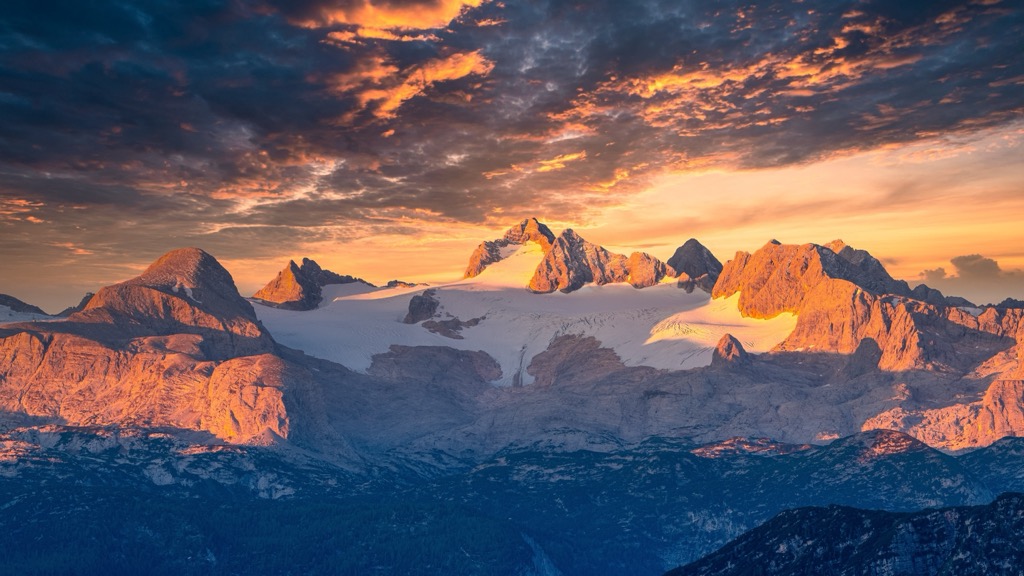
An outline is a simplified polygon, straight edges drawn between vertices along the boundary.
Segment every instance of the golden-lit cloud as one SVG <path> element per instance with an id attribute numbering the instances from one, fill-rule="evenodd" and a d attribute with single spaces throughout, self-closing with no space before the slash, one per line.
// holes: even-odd
<path id="1" fill-rule="evenodd" d="M 471 75 L 487 76 L 495 66 L 480 51 L 452 53 L 445 57 L 429 60 L 419 65 L 401 71 L 385 57 L 376 55 L 361 62 L 351 71 L 334 76 L 330 82 L 332 89 L 339 93 L 354 93 L 361 110 L 370 108 L 375 116 L 382 119 L 393 118 L 401 106 L 409 100 L 426 92 L 437 83 L 461 79 Z M 349 121 L 350 117 L 342 122 Z"/>
<path id="2" fill-rule="evenodd" d="M 90 255 L 94 254 L 94 252 L 79 245 L 71 242 L 58 242 L 56 243 L 49 243 L 50 246 L 67 250 L 72 254 L 77 256 Z"/>
<path id="3" fill-rule="evenodd" d="M 411 2 L 390 2 L 386 0 L 355 0 L 340 6 L 326 3 L 317 7 L 310 13 L 293 18 L 294 23 L 307 28 L 318 28 L 342 25 L 354 26 L 354 30 L 345 32 L 331 32 L 331 38 L 338 41 L 354 41 L 361 38 L 369 38 L 400 41 L 423 40 L 433 36 L 421 34 L 418 31 L 444 28 L 467 10 L 480 6 L 488 0 L 430 0 Z"/>

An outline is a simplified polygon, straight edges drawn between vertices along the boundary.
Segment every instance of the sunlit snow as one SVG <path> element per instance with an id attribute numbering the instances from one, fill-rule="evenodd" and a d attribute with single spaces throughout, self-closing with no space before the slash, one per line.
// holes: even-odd
<path id="1" fill-rule="evenodd" d="M 462 341 L 431 333 L 420 325 L 403 324 L 410 298 L 427 287 L 373 289 L 361 284 L 324 287 L 324 302 L 314 311 L 290 311 L 255 305 L 258 316 L 279 342 L 320 358 L 335 361 L 357 371 L 367 371 L 374 355 L 386 352 L 392 344 L 411 346 L 445 346 L 467 350 L 482 350 L 497 360 L 502 369 L 502 378 L 494 383 L 509 386 L 518 372 L 524 384 L 533 380 L 526 370 L 534 356 L 544 351 L 555 337 L 566 335 L 592 336 L 617 352 L 626 365 L 678 370 L 710 365 L 712 351 L 723 334 L 730 333 L 740 340 L 749 352 L 765 352 L 780 342 L 794 329 L 796 317 L 787 313 L 771 320 L 744 318 L 738 312 L 735 299 L 712 300 L 700 290 L 690 294 L 668 283 L 640 290 L 626 284 L 585 287 L 572 293 L 533 294 L 525 288 L 543 254 L 539 246 L 530 242 L 474 278 L 432 285 L 442 319 L 456 317 L 463 321 L 484 318 L 478 325 L 462 329 Z"/>

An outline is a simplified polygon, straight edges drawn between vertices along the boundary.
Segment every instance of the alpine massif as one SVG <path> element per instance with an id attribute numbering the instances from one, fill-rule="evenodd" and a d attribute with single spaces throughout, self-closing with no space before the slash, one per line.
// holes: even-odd
<path id="1" fill-rule="evenodd" d="M 0 483 L 6 503 L 4 562 L 24 573 L 72 570 L 68 557 L 99 548 L 84 570 L 220 573 L 352 572 L 514 574 L 658 574 L 700 558 L 786 509 L 839 504 L 901 514 L 831 508 L 790 511 L 681 573 L 727 573 L 735 558 L 763 559 L 771 574 L 798 573 L 820 561 L 862 573 L 932 573 L 949 556 L 980 567 L 974 550 L 993 542 L 991 532 L 945 538 L 994 515 L 1019 538 L 1020 524 L 1005 516 L 1020 503 L 1002 492 L 1024 490 L 1018 435 L 1024 434 L 1024 309 L 1011 303 L 982 306 L 893 279 L 877 259 L 842 243 L 783 245 L 774 241 L 722 263 L 698 241 L 689 238 L 664 262 L 644 252 L 616 254 L 567 229 L 557 235 L 535 219 L 526 219 L 473 251 L 463 278 L 425 286 L 396 281 L 383 288 L 323 269 L 312 260 L 293 261 L 248 301 L 214 257 L 194 247 L 169 252 L 136 278 L 100 289 L 64 316 L 50 316 L 13 298 L 0 299 L 0 419 L 3 425 Z M 219 519 L 249 513 L 253 538 L 225 539 L 221 526 L 201 518 L 207 508 Z M 838 533 L 834 551 L 808 542 L 817 522 Z M 280 522 L 295 524 L 312 513 L 323 516 L 286 536 L 261 532 Z M 49 557 L 27 543 L 39 533 L 63 534 Z M 330 548 L 328 556 L 285 551 L 297 541 Z M 253 555 L 272 537 L 281 538 L 260 569 Z M 933 536 L 903 539 L 893 535 L 919 526 Z M 900 567 L 917 554 L 929 559 L 909 572 Z M 95 543 L 85 535 L 99 531 L 122 535 Z M 953 512 L 917 512 L 923 508 L 955 506 Z M 145 550 L 145 565 L 130 549 Z"/>

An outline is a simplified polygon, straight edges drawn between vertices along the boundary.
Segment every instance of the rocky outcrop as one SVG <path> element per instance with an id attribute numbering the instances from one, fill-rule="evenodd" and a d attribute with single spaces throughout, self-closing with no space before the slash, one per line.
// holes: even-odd
<path id="1" fill-rule="evenodd" d="M 257 320 L 251 305 L 239 295 L 230 274 L 210 255 L 195 248 L 172 251 L 155 262 L 141 276 L 100 290 L 80 312 L 72 313 L 65 322 L 21 323 L 0 331 L 0 410 L 69 425 L 116 425 L 204 431 L 229 442 L 266 442 L 268 438 L 288 438 L 294 425 L 285 405 L 299 398 L 304 405 L 316 406 L 314 387 L 302 382 L 304 370 L 278 357 L 276 345 Z"/>
<path id="2" fill-rule="evenodd" d="M 423 283 L 410 282 L 394 279 L 389 281 L 385 284 L 385 288 L 412 288 L 422 286 L 426 286 L 429 284 Z"/>
<path id="3" fill-rule="evenodd" d="M 403 320 L 404 324 L 415 324 L 431 318 L 435 315 L 438 309 L 440 302 L 435 298 L 436 290 L 426 290 L 421 294 L 413 296 L 410 300 L 407 314 Z"/>
<path id="4" fill-rule="evenodd" d="M 550 229 L 535 218 L 528 218 L 506 231 L 502 238 L 491 241 L 484 241 L 475 249 L 470 258 L 464 277 L 469 278 L 477 276 L 491 264 L 501 261 L 505 256 L 502 251 L 511 246 L 523 245 L 530 242 L 538 243 L 545 253 L 550 249 L 555 238 Z"/>
<path id="5" fill-rule="evenodd" d="M 15 312 L 30 314 L 37 314 L 43 316 L 47 315 L 43 310 L 35 306 L 26 303 L 12 296 L 5 294 L 0 294 L 0 306 L 4 306 Z"/>
<path id="6" fill-rule="evenodd" d="M 653 286 L 661 282 L 664 277 L 673 275 L 671 269 L 664 263 L 646 253 L 640 252 L 633 252 L 629 257 L 626 263 L 627 276 L 625 281 L 637 288 L 641 288 Z"/>
<path id="7" fill-rule="evenodd" d="M 460 340 L 464 339 L 460 332 L 465 328 L 477 327 L 486 317 L 479 317 L 464 321 L 456 317 L 443 320 L 427 320 L 421 326 L 431 332 L 451 339 Z"/>
<path id="8" fill-rule="evenodd" d="M 313 310 L 322 302 L 322 288 L 327 285 L 348 284 L 358 282 L 369 285 L 365 280 L 347 275 L 340 275 L 331 271 L 322 269 L 316 262 L 307 258 L 303 258 L 301 266 L 292 261 L 269 283 L 252 296 L 264 304 L 280 308 L 294 310 Z"/>
<path id="9" fill-rule="evenodd" d="M 667 261 L 667 265 L 674 270 L 678 279 L 678 285 L 689 293 L 696 288 L 711 293 L 715 283 L 720 275 L 723 267 L 720 261 L 705 247 L 695 239 L 691 238 L 676 250 L 672 257 Z"/>
<path id="10" fill-rule="evenodd" d="M 748 364 L 751 358 L 737 338 L 730 334 L 726 334 L 722 336 L 713 353 L 711 366 L 720 368 L 730 366 L 736 366 Z"/>
<path id="11" fill-rule="evenodd" d="M 424 381 L 424 377 L 464 383 L 468 387 L 498 379 L 502 374 L 501 368 L 491 356 L 481 351 L 465 351 L 444 347 L 420 346 L 416 347 L 392 345 L 387 353 L 375 355 L 368 374 L 391 381 L 405 384 Z"/>
<path id="12" fill-rule="evenodd" d="M 601 285 L 610 283 L 627 282 L 638 288 L 651 286 L 674 273 L 664 263 L 644 253 L 635 252 L 628 257 L 610 252 L 602 247 L 585 240 L 571 229 L 566 229 L 555 241 L 538 266 L 528 286 L 532 292 L 547 293 L 557 290 L 567 293 L 576 290 L 589 283 Z"/>

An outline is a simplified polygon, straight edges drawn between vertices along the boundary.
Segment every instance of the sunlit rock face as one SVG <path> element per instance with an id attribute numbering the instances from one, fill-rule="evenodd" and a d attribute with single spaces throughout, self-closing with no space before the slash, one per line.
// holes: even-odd
<path id="1" fill-rule="evenodd" d="M 571 292 L 591 283 L 599 285 L 626 282 L 638 288 L 653 286 L 665 277 L 674 275 L 670 268 L 657 259 L 645 253 L 635 252 L 629 257 L 611 252 L 600 246 L 587 241 L 571 229 L 566 229 L 555 241 L 538 266 L 529 283 L 529 289 L 534 292 L 545 293 L 556 291 Z"/>
<path id="2" fill-rule="evenodd" d="M 304 257 L 301 266 L 290 260 L 288 265 L 269 283 L 253 295 L 253 298 L 266 305 L 293 310 L 310 310 L 315 308 L 323 301 L 322 288 L 327 285 L 361 283 L 369 285 L 362 279 L 347 275 L 340 275 L 334 272 L 323 269 L 313 260 Z"/>
<path id="3" fill-rule="evenodd" d="M 505 232 L 502 238 L 491 241 L 485 241 L 480 244 L 471 255 L 464 277 L 469 278 L 477 276 L 490 265 L 500 261 L 505 257 L 503 250 L 516 246 L 520 246 L 530 242 L 540 245 L 544 252 L 549 251 L 555 239 L 554 235 L 548 227 L 533 217 L 522 221 Z"/>
<path id="4" fill-rule="evenodd" d="M 100 425 L 111 424 L 200 430 L 232 442 L 245 442 L 271 434 L 287 438 L 290 426 L 284 399 L 303 377 L 303 372 L 275 355 L 276 345 L 257 320 L 251 305 L 239 295 L 230 274 L 209 254 L 192 248 L 172 251 L 155 262 L 141 276 L 100 290 L 80 312 L 71 314 L 65 322 L 13 324 L 0 331 L 0 407 L 5 410 L 74 425 Z"/>

